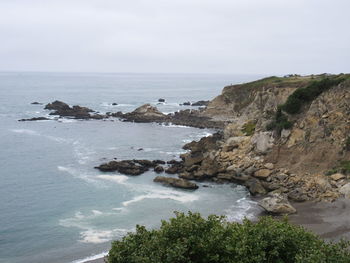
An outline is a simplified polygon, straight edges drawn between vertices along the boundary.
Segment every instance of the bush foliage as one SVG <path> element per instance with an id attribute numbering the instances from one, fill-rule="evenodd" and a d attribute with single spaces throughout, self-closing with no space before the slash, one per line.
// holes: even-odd
<path id="1" fill-rule="evenodd" d="M 315 80 L 305 87 L 296 89 L 287 99 L 287 100 L 284 104 L 279 106 L 277 110 L 275 115 L 275 119 L 268 124 L 266 128 L 268 130 L 276 130 L 279 135 L 282 129 L 290 129 L 293 124 L 289 121 L 287 116 L 282 111 L 292 114 L 300 113 L 302 106 L 306 103 L 312 101 L 323 92 L 337 85 L 346 80 L 350 76 L 341 75 L 336 76 L 324 77 L 319 80 Z"/>
<path id="2" fill-rule="evenodd" d="M 336 244 L 325 242 L 313 234 L 305 231 L 303 228 L 289 224 L 286 220 L 276 221 L 269 217 L 262 218 L 256 223 L 246 220 L 242 223 L 229 223 L 222 217 L 212 215 L 205 219 L 198 214 L 189 212 L 187 216 L 182 213 L 176 213 L 176 217 L 162 223 L 159 230 L 148 230 L 142 226 L 136 226 L 136 233 L 130 233 L 120 241 L 114 241 L 108 257 L 108 263 L 239 263 L 346 263 L 350 262 L 349 244 L 343 241 Z"/>
<path id="3" fill-rule="evenodd" d="M 253 122 L 252 121 L 245 123 L 242 127 L 242 131 L 246 136 L 250 136 L 253 135 L 256 127 L 256 124 Z"/>
<path id="4" fill-rule="evenodd" d="M 290 114 L 295 114 L 300 112 L 302 105 L 308 102 L 312 101 L 323 92 L 331 88 L 332 87 L 337 85 L 345 80 L 345 77 L 335 76 L 337 77 L 326 77 L 320 80 L 312 81 L 309 85 L 304 88 L 299 88 L 290 95 L 285 103 L 282 107 L 283 110 Z"/>

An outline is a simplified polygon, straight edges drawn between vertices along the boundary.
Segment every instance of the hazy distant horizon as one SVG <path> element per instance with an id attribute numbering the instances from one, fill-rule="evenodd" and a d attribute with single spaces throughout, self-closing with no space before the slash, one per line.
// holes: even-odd
<path id="1" fill-rule="evenodd" d="M 110 72 L 196 74 L 234 74 L 267 75 L 338 73 L 346 71 L 350 68 L 350 34 L 348 33 L 350 2 L 346 0 L 308 0 L 283 1 L 277 0 L 220 0 L 216 1 L 204 0 L 153 1 L 139 0 L 126 1 L 98 0 L 53 1 L 43 0 L 2 0 L 0 4 L 0 71 L 43 72 L 83 72 L 106 73 Z"/>

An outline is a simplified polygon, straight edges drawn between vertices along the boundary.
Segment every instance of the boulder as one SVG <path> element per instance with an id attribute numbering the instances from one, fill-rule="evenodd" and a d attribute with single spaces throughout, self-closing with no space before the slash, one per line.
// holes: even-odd
<path id="1" fill-rule="evenodd" d="M 274 169 L 274 164 L 272 163 L 267 163 L 263 165 L 265 166 L 264 167 L 271 170 Z"/>
<path id="2" fill-rule="evenodd" d="M 203 161 L 204 157 L 202 153 L 198 152 L 191 154 L 187 154 L 184 158 L 184 164 L 186 167 L 190 167 Z"/>
<path id="3" fill-rule="evenodd" d="M 33 105 L 41 105 L 43 103 L 35 102 L 37 101 L 30 103 Z"/>
<path id="4" fill-rule="evenodd" d="M 61 101 L 56 100 L 56 101 L 53 102 L 46 105 L 44 109 L 53 110 L 59 111 L 60 110 L 68 110 L 70 109 L 69 105 Z"/>
<path id="5" fill-rule="evenodd" d="M 161 173 L 165 171 L 164 170 L 163 166 L 159 165 L 156 165 L 158 166 L 154 167 L 154 171 L 157 173 Z"/>
<path id="6" fill-rule="evenodd" d="M 296 188 L 294 189 L 288 193 L 288 198 L 296 202 L 303 202 L 308 200 L 308 197 L 306 192 L 301 188 Z"/>
<path id="7" fill-rule="evenodd" d="M 271 175 L 272 171 L 268 169 L 261 169 L 257 171 L 254 174 L 254 176 L 258 178 L 265 179 L 269 176 Z"/>
<path id="8" fill-rule="evenodd" d="M 67 104 L 63 102 L 57 100 L 51 103 L 50 103 L 45 106 L 45 109 L 52 110 L 54 111 L 49 114 L 52 115 L 58 115 L 61 117 L 68 117 L 78 119 L 102 119 L 107 116 L 96 114 L 91 114 L 92 110 L 86 107 L 82 107 L 77 105 L 71 107 Z"/>
<path id="9" fill-rule="evenodd" d="M 95 167 L 97 169 L 104 172 L 111 172 L 116 171 L 122 174 L 129 175 L 139 175 L 149 170 L 149 166 L 144 164 L 143 160 L 139 160 L 142 162 L 137 162 L 138 160 L 124 160 L 122 161 L 111 161 L 107 163 L 104 163 L 99 166 Z"/>
<path id="10" fill-rule="evenodd" d="M 184 179 L 175 178 L 169 177 L 158 176 L 152 181 L 162 183 L 176 188 L 191 189 L 198 189 L 198 187 L 196 184 Z"/>
<path id="11" fill-rule="evenodd" d="M 259 201 L 259 205 L 263 208 L 269 213 L 277 215 L 290 214 L 296 213 L 296 209 L 292 206 L 284 196 L 280 194 L 274 194 L 273 196 L 269 197 L 267 197 Z"/>
<path id="12" fill-rule="evenodd" d="M 252 144 L 255 146 L 255 151 L 259 153 L 264 154 L 266 153 L 272 148 L 274 140 L 271 132 L 259 132 L 261 133 L 256 133 L 251 139 Z"/>
<path id="13" fill-rule="evenodd" d="M 176 174 L 181 172 L 182 170 L 182 166 L 176 165 L 172 165 L 172 166 L 166 169 L 165 172 L 165 173 L 172 174 Z"/>
<path id="14" fill-rule="evenodd" d="M 131 114 L 142 115 L 145 117 L 164 117 L 165 115 L 156 108 L 156 107 L 149 104 L 145 104 L 141 106 L 134 110 Z"/>
<path id="15" fill-rule="evenodd" d="M 118 105 L 118 103 L 114 103 L 116 102 L 112 103 L 112 106 L 114 106 Z"/>
<path id="16" fill-rule="evenodd" d="M 250 178 L 252 179 L 247 180 L 244 185 L 246 186 L 251 194 L 255 196 L 256 195 L 265 195 L 267 192 L 263 186 L 262 185 L 260 181 L 255 178 Z"/>
<path id="17" fill-rule="evenodd" d="M 185 102 L 181 105 L 187 106 L 190 106 L 191 104 L 191 102 L 187 101 L 189 102 Z"/>
<path id="18" fill-rule="evenodd" d="M 344 185 L 339 189 L 339 192 L 345 196 L 346 198 L 350 199 L 350 183 L 348 183 Z"/>
<path id="19" fill-rule="evenodd" d="M 337 174 L 333 174 L 330 176 L 332 180 L 337 181 L 341 179 L 344 179 L 345 177 L 346 176 L 340 173 L 335 173 Z"/>
<path id="20" fill-rule="evenodd" d="M 158 102 L 165 102 L 165 99 L 161 98 L 160 99 L 159 97 Z"/>
<path id="21" fill-rule="evenodd" d="M 118 117 L 124 119 L 124 121 L 135 122 L 141 122 L 139 123 L 146 122 L 161 122 L 166 121 L 167 117 L 166 115 L 159 111 L 156 107 L 149 104 L 144 104 L 133 111 L 129 113 L 124 114 L 120 112 L 115 113 L 113 116 Z"/>

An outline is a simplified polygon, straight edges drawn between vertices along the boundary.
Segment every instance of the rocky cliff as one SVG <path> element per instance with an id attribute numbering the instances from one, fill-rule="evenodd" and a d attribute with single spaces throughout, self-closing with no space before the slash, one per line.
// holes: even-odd
<path id="1" fill-rule="evenodd" d="M 212 100 L 202 114 L 215 120 L 229 122 L 222 133 L 211 138 L 205 138 L 184 147 L 190 151 L 182 156 L 184 166 L 180 177 L 188 179 L 208 179 L 220 182 L 234 182 L 246 185 L 253 195 L 279 194 L 295 201 L 316 200 L 334 200 L 342 195 L 350 196 L 350 186 L 348 178 L 350 171 L 350 86 L 349 75 L 334 76 L 324 75 L 302 77 L 294 76 L 283 78 L 272 77 L 250 83 L 225 87 L 221 95 Z M 297 113 L 289 114 L 283 110 L 283 104 L 287 101 L 291 101 L 291 97 L 300 99 Z M 278 119 L 272 129 L 266 129 L 274 119 Z M 328 77 L 336 82 L 328 81 Z M 331 84 L 326 86 L 323 82 Z M 302 96 L 307 95 L 306 99 Z M 280 195 L 277 200 L 281 199 Z"/>

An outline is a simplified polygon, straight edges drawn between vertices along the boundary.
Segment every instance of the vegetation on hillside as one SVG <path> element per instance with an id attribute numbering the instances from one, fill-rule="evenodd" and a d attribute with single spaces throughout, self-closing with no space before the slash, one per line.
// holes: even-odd
<path id="1" fill-rule="evenodd" d="M 338 243 L 326 243 L 318 237 L 300 227 L 289 224 L 286 220 L 278 221 L 265 216 L 255 223 L 245 219 L 243 223 L 229 223 L 222 217 L 212 215 L 205 219 L 198 214 L 189 212 L 187 216 L 182 213 L 176 213 L 176 217 L 162 223 L 159 230 L 148 230 L 142 226 L 137 226 L 135 233 L 130 233 L 121 240 L 113 242 L 108 258 L 108 263 L 317 263 L 350 263 L 349 243 L 342 241 Z"/>
<path id="2" fill-rule="evenodd" d="M 275 114 L 274 119 L 266 126 L 267 130 L 276 130 L 279 135 L 282 129 L 288 129 L 292 127 L 292 122 L 289 120 L 287 115 L 282 112 L 285 112 L 292 115 L 295 114 L 300 113 L 303 106 L 304 105 L 311 102 L 316 98 L 323 92 L 335 86 L 348 79 L 349 79 L 349 75 L 339 74 L 341 75 L 330 76 L 324 75 L 316 80 L 312 80 L 309 84 L 304 87 L 297 88 L 287 99 L 285 103 L 279 106 Z"/>

